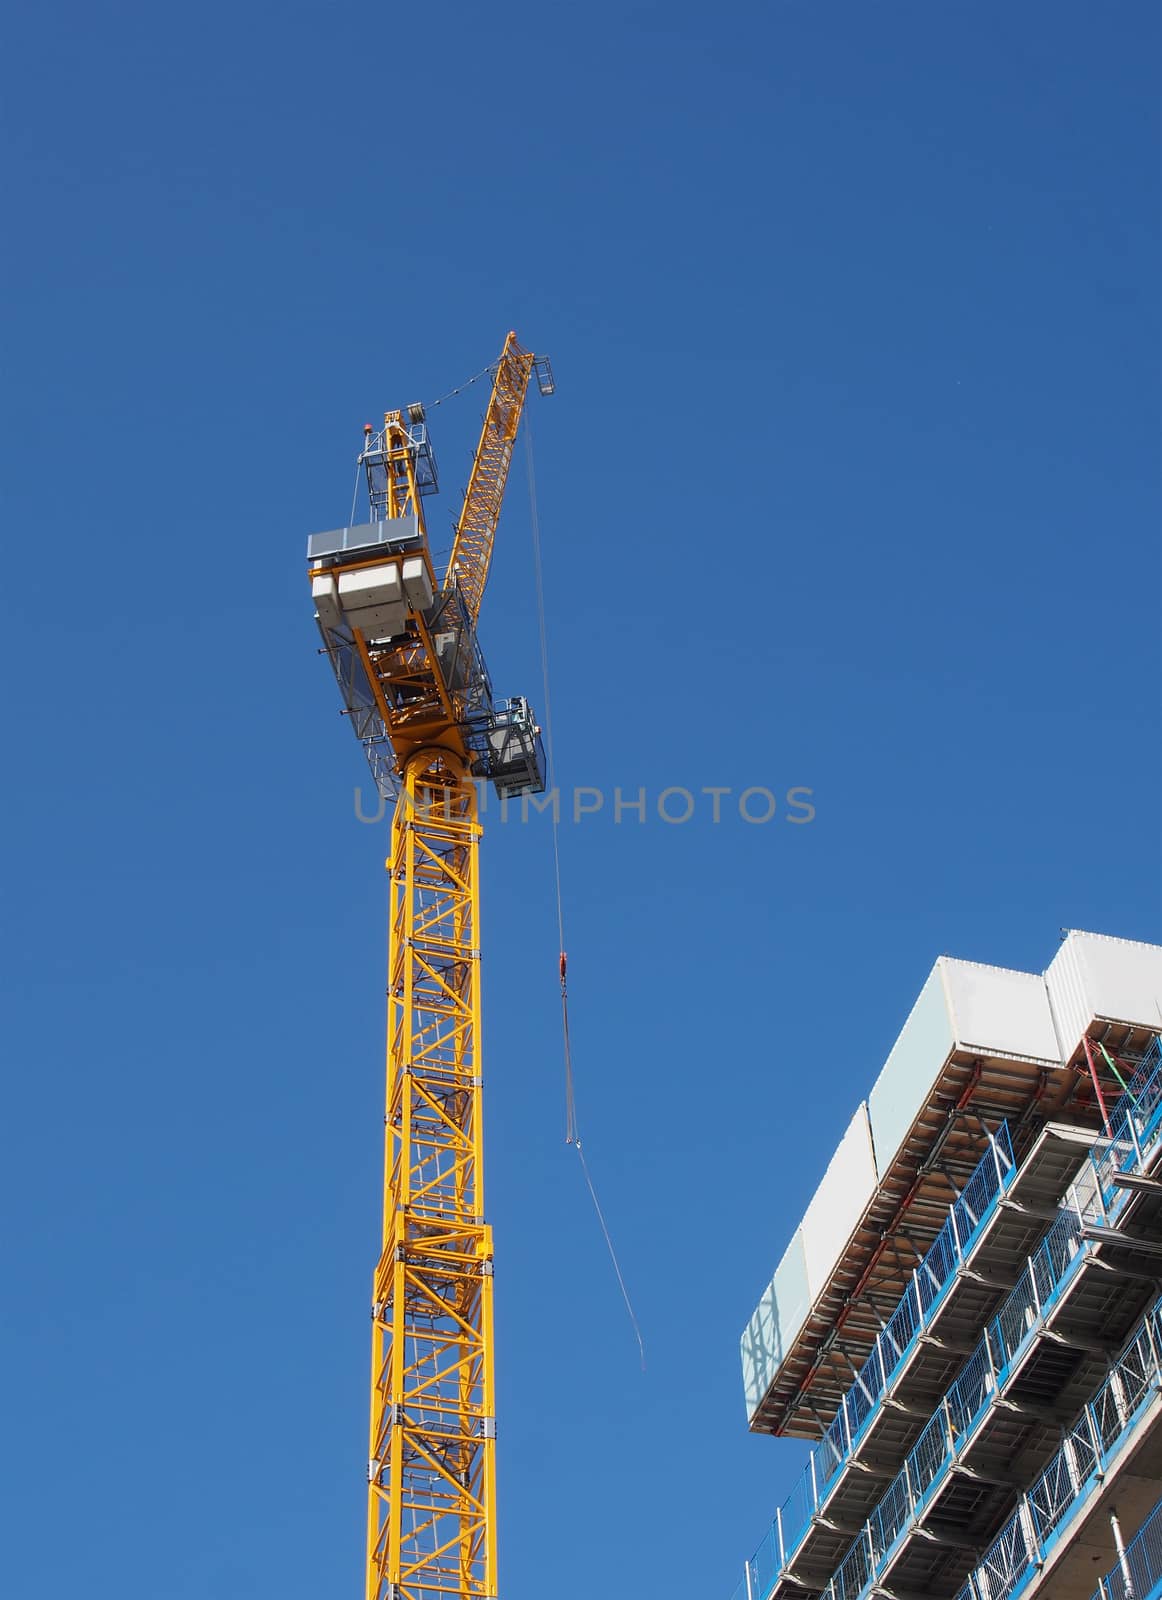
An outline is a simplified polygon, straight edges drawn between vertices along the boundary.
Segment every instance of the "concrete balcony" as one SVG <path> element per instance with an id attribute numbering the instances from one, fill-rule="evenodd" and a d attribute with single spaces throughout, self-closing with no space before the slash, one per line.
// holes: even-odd
<path id="1" fill-rule="evenodd" d="M 922 1440 L 825 1591 L 826 1600 L 857 1600 L 884 1595 L 900 1600 L 956 1594 L 957 1600 L 1011 1600 L 1040 1586 L 1043 1572 L 1063 1559 L 1077 1518 L 1099 1504 L 1118 1461 L 1146 1476 L 1154 1469 L 1162 1443 L 1162 1360 L 1162 1301 L 1156 1301 L 1140 1319 L 1081 1407 L 1058 1405 L 1055 1416 L 1039 1419 L 1046 1432 L 1041 1442 L 1021 1437 L 1019 1415 L 1004 1421 L 1014 1391 L 1005 1380 L 998 1385 L 963 1439 L 957 1438 L 952 1403 L 933 1419 L 933 1439 Z M 1008 1516 L 981 1556 L 976 1534 L 981 1490 L 1005 1493 Z M 1039 1470 L 1030 1478 L 1028 1465 L 1039 1456 Z M 1058 1585 L 1041 1591 L 1062 1600 Z"/>
<path id="2" fill-rule="evenodd" d="M 733 1600 L 780 1600 L 825 1594 L 828 1600 L 952 1596 L 1032 1475 L 1049 1461 L 1070 1411 L 1102 1375 L 1128 1326 L 1162 1285 L 1162 1039 L 1148 1038 L 1137 1067 L 1117 1075 L 1124 1091 L 1101 1131 L 1050 1121 L 1016 1168 L 1005 1124 L 993 1136 L 886 1324 L 881 1318 L 867 1361 L 837 1398 L 837 1413 L 745 1573 Z"/>
<path id="3" fill-rule="evenodd" d="M 1162 1506 L 1156 1503 L 1162 1468 L 1162 1302 L 1156 1302 L 1118 1357 L 1104 1383 L 1076 1419 L 1049 1463 L 1027 1490 L 958 1593 L 955 1600 L 1090 1600 L 1156 1600 L 1162 1592 Z M 1139 1529 L 1120 1558 L 1108 1520 L 1115 1501 L 1122 1528 Z M 1110 1568 L 1094 1592 L 1093 1571 L 1098 1561 Z"/>
<path id="4" fill-rule="evenodd" d="M 1006 1290 L 1010 1290 L 1092 1145 L 1092 1132 L 1052 1124 L 1043 1130 L 1020 1169 L 1014 1169 L 1007 1131 L 1002 1126 L 934 1244 L 912 1276 L 907 1293 L 883 1329 L 869 1358 L 776 1520 L 752 1564 L 756 1595 L 791 1596 L 821 1590 L 972 1348 L 976 1336 Z"/>
<path id="5" fill-rule="evenodd" d="M 949 1596 L 963 1577 L 974 1552 L 995 1527 L 1018 1483 L 1048 1460 L 1071 1408 L 1099 1379 L 1135 1316 L 1157 1286 L 1162 1254 L 1158 1231 L 1162 1187 L 1147 1181 L 1159 1157 L 1162 1073 L 1158 1074 L 1156 1105 L 1134 1102 L 1132 1138 L 1116 1120 L 1109 1137 L 1097 1141 L 1067 1192 L 1066 1203 L 1033 1254 L 870 1514 L 824 1591 L 828 1600 L 858 1600 L 871 1593 Z M 818 1577 L 792 1564 L 780 1577 L 780 1585 L 794 1575 L 803 1589 L 819 1593 Z"/>

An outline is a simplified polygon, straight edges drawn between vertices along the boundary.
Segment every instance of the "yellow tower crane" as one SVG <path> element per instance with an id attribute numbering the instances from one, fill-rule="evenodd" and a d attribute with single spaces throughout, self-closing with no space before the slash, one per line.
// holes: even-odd
<path id="1" fill-rule="evenodd" d="M 489 781 L 503 797 L 545 788 L 541 734 L 526 699 L 495 701 L 475 632 L 509 465 L 530 379 L 535 374 L 542 394 L 554 391 L 549 360 L 523 350 L 510 332 L 494 370 L 492 389 L 447 569 L 437 578 L 425 526 L 424 501 L 439 485 L 422 405 L 386 413 L 382 433 L 367 427 L 361 456 L 372 510 L 370 522 L 314 536 L 308 542 L 309 577 L 323 644 L 381 795 L 395 801 L 391 846 L 382 1248 L 373 1279 L 366 1600 L 483 1600 L 496 1595 L 495 1432 L 491 1230 L 485 1221 L 482 1163 L 478 784 Z"/>

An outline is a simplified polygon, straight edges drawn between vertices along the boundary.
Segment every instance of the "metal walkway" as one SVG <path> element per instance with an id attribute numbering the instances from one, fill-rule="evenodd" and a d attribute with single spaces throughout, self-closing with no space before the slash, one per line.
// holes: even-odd
<path id="1" fill-rule="evenodd" d="M 826 1434 L 751 1562 L 733 1600 L 772 1600 L 814 1593 L 841 1600 L 877 1593 L 952 1595 L 979 1549 L 1061 1440 L 1061 1427 L 1097 1384 L 1132 1324 L 1159 1286 L 1162 1184 L 1153 1173 L 1162 1155 L 1162 1063 L 1157 1045 L 1118 1109 L 1108 1138 L 1051 1123 L 1015 1173 L 1004 1130 L 962 1195 Z"/>

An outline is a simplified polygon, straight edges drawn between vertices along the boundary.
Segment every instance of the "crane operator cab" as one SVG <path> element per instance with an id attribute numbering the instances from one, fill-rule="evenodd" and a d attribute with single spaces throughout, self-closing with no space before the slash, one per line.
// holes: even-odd
<path id="1" fill-rule="evenodd" d="M 541 732 L 528 701 L 523 696 L 506 700 L 501 707 L 490 712 L 486 727 L 487 750 L 479 771 L 491 780 L 501 800 L 524 793 L 541 793 L 545 787 L 546 762 Z"/>

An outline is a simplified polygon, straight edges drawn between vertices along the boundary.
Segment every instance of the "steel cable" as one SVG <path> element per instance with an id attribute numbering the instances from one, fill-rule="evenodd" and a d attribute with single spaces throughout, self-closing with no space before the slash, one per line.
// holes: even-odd
<path id="1" fill-rule="evenodd" d="M 542 674 L 545 738 L 552 835 L 557 918 L 560 952 L 559 958 L 565 1079 L 566 1143 L 576 1150 L 584 1177 L 639 1349 L 642 1371 L 646 1366 L 644 1341 L 601 1204 L 583 1151 L 577 1114 L 569 1021 L 566 954 L 559 838 L 559 798 L 556 794 L 556 770 L 553 741 L 548 648 L 541 545 L 531 430 L 526 410 L 524 425 Z"/>

